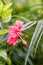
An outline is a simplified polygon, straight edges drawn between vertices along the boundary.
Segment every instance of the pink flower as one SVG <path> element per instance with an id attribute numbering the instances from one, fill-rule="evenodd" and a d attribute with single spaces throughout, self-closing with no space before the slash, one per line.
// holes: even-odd
<path id="1" fill-rule="evenodd" d="M 27 46 L 27 40 L 26 42 L 23 38 L 22 40 L 23 44 Z"/>
<path id="2" fill-rule="evenodd" d="M 22 37 L 22 33 L 21 30 L 22 32 L 23 22 L 17 20 L 16 23 L 17 26 L 10 26 L 8 30 L 9 36 L 8 40 L 6 41 L 11 45 L 16 45 L 16 44 L 18 41 L 18 36 L 20 36 L 21 35 Z"/>
<path id="3" fill-rule="evenodd" d="M 16 45 L 16 44 L 18 41 L 18 37 L 16 36 L 14 37 L 10 36 L 7 41 L 10 45 Z"/>
<path id="4" fill-rule="evenodd" d="M 16 24 L 19 30 L 22 30 L 23 26 L 23 22 L 16 20 Z"/>

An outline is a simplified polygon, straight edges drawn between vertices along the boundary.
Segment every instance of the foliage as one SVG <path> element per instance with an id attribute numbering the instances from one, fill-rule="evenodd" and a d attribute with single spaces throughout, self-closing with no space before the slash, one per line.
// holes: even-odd
<path id="1" fill-rule="evenodd" d="M 43 65 L 43 60 L 42 62 L 43 58 L 43 4 L 41 0 L 37 0 L 39 1 L 35 0 L 16 0 L 18 1 L 14 0 L 11 2 L 11 0 L 0 0 L 0 65 Z M 24 33 L 24 37 L 22 38 L 26 39 L 27 43 L 28 41 L 28 46 L 24 46 L 24 45 L 20 43 L 22 43 L 20 39 L 19 40 L 18 44 L 16 46 L 8 45 L 8 43 L 6 42 L 9 35 L 8 32 L 8 27 L 11 25 L 15 25 L 15 20 L 18 20 L 16 19 L 23 21 L 24 21 L 24 25 L 22 31 Z M 13 12 L 12 10 L 13 8 Z"/>
<path id="2" fill-rule="evenodd" d="M 7 4 L 2 2 L 1 0 L 0 1 L 0 22 L 6 22 L 10 21 L 11 17 L 11 15 L 12 9 L 10 8 L 12 4 L 13 3 L 7 3 Z"/>

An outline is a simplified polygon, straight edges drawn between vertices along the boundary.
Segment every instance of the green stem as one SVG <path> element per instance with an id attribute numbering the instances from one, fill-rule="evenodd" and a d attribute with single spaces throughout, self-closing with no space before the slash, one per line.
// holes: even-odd
<path id="1" fill-rule="evenodd" d="M 21 38 L 23 37 L 19 36 L 21 40 L 23 39 Z"/>

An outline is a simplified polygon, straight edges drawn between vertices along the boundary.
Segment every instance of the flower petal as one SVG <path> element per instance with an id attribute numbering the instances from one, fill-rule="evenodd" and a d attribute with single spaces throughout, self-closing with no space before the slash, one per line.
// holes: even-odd
<path id="1" fill-rule="evenodd" d="M 7 41 L 8 43 L 8 44 L 12 45 L 16 45 L 16 44 L 18 41 L 18 37 L 16 36 L 14 37 L 10 36 Z"/>
<path id="2" fill-rule="evenodd" d="M 22 22 L 18 20 L 16 20 L 16 24 L 19 29 L 21 30 L 23 26 L 23 22 Z"/>
<path id="3" fill-rule="evenodd" d="M 23 44 L 27 46 L 27 42 L 23 39 L 22 40 Z"/>
<path id="4" fill-rule="evenodd" d="M 17 27 L 15 26 L 10 26 L 8 30 L 8 31 L 11 36 L 15 36 L 17 33 Z"/>

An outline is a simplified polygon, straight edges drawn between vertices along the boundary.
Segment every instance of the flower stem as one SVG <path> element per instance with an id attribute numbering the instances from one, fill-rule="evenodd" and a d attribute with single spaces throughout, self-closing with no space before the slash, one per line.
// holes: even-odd
<path id="1" fill-rule="evenodd" d="M 22 38 L 19 34 L 19 36 L 22 41 Z"/>

